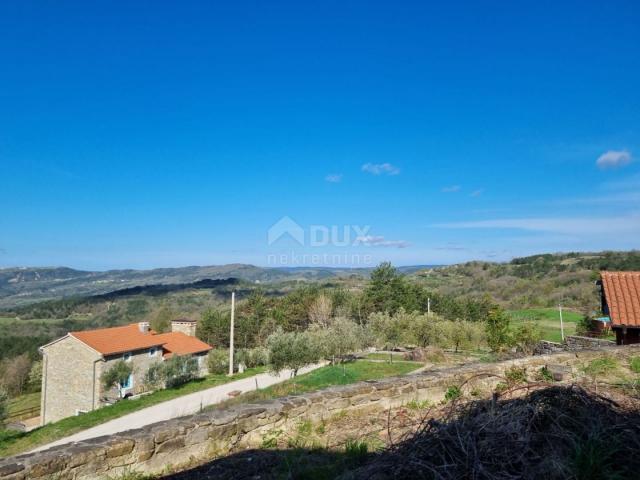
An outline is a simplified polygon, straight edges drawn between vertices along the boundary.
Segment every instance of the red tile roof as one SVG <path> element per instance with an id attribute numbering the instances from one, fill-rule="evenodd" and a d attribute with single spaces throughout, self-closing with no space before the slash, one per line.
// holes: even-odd
<path id="1" fill-rule="evenodd" d="M 138 324 L 132 324 L 124 326 L 99 329 L 93 330 L 70 332 L 70 335 L 76 338 L 100 353 L 104 355 L 108 355 L 150 348 L 156 346 L 160 346 L 165 342 L 151 331 L 145 333 L 140 331 Z"/>
<path id="2" fill-rule="evenodd" d="M 609 310 L 612 326 L 635 326 L 640 327 L 640 272 L 613 272 L 603 271 L 601 275 L 604 293 Z"/>
<path id="3" fill-rule="evenodd" d="M 153 337 L 163 340 L 163 348 L 165 351 L 164 357 L 169 357 L 175 354 L 180 355 L 201 353 L 206 352 L 212 349 L 212 347 L 206 343 L 194 337 L 185 334 L 181 332 L 173 332 L 169 333 L 158 334 Z"/>
<path id="4" fill-rule="evenodd" d="M 201 353 L 211 350 L 211 346 L 194 337 L 189 336 L 181 332 L 175 332 L 158 334 L 152 330 L 145 332 L 140 331 L 138 324 L 84 331 L 70 332 L 70 335 L 76 338 L 103 355 L 111 355 L 162 346 L 166 356 Z"/>

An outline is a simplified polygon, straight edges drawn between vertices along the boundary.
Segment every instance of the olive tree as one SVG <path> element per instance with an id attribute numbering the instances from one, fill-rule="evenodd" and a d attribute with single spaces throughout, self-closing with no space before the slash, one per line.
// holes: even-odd
<path id="1" fill-rule="evenodd" d="M 362 336 L 361 327 L 354 322 L 346 318 L 337 318 L 329 329 L 320 330 L 323 350 L 323 353 L 335 363 L 335 359 L 343 360 L 349 354 L 354 353 L 362 348 L 363 334 Z"/>
<path id="2" fill-rule="evenodd" d="M 297 376 L 298 371 L 302 368 L 317 362 L 322 358 L 322 348 L 318 341 L 317 337 L 311 331 L 297 332 L 283 332 L 279 330 L 267 338 L 267 344 L 269 351 L 269 364 L 272 371 L 278 373 L 285 369 L 292 369 L 292 376 Z"/>
<path id="3" fill-rule="evenodd" d="M 376 337 L 379 345 L 394 348 L 399 346 L 403 346 L 409 343 L 413 343 L 413 338 L 411 334 L 411 327 L 418 315 L 414 313 L 408 313 L 401 307 L 396 313 L 390 314 L 386 312 L 379 312 L 372 314 L 369 318 L 369 324 L 373 333 Z"/>
<path id="4" fill-rule="evenodd" d="M 119 391 L 122 384 L 126 383 L 133 370 L 132 366 L 124 360 L 118 360 L 108 369 L 102 373 L 101 378 L 102 384 L 106 390 L 117 387 Z"/>
<path id="5" fill-rule="evenodd" d="M 195 378 L 198 373 L 198 362 L 192 355 L 174 355 L 163 363 L 163 368 L 162 368 L 165 384 L 167 388 L 172 388 L 183 384 Z"/>

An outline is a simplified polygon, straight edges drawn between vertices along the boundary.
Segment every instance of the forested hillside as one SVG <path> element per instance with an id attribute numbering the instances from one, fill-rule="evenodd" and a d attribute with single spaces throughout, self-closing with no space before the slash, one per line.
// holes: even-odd
<path id="1" fill-rule="evenodd" d="M 514 259 L 508 263 L 473 262 L 434 269 L 423 270 L 412 275 L 419 283 L 447 295 L 460 296 L 474 296 L 487 294 L 504 306 L 513 309 L 556 306 L 560 304 L 586 313 L 599 308 L 599 294 L 595 284 L 601 270 L 619 270 L 623 271 L 640 270 L 640 251 L 626 252 L 573 253 L 561 254 L 546 254 Z"/>
<path id="2" fill-rule="evenodd" d="M 147 270 L 113 270 L 101 272 L 76 270 L 68 268 L 12 268 L 0 269 L 0 309 L 8 309 L 45 300 L 72 297 L 98 295 L 127 288 L 154 285 L 176 285 L 208 280 L 234 278 L 253 283 L 267 283 L 285 281 L 321 281 L 337 277 L 356 275 L 367 275 L 371 269 L 327 268 L 266 268 L 241 264 L 230 264 L 218 266 L 196 266 Z"/>

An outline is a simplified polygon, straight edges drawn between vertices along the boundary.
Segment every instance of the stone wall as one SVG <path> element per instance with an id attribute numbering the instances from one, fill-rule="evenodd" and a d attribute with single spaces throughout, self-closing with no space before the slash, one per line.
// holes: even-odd
<path id="1" fill-rule="evenodd" d="M 565 336 L 565 343 L 560 343 L 543 340 L 539 342 L 534 351 L 534 355 L 543 355 L 565 351 L 572 351 L 588 349 L 594 349 L 612 347 L 616 345 L 616 343 L 612 341 L 597 338 L 580 336 Z"/>
<path id="2" fill-rule="evenodd" d="M 576 368 L 596 357 L 608 355 L 620 358 L 640 354 L 640 345 L 530 357 L 491 364 L 476 364 L 326 389 L 318 392 L 206 412 L 165 422 L 107 437 L 101 437 L 36 453 L 0 460 L 0 480 L 21 480 L 35 478 L 78 479 L 100 479 L 113 478 L 128 472 L 159 473 L 169 468 L 212 459 L 237 451 L 260 446 L 266 433 L 275 428 L 286 431 L 293 428 L 303 419 L 320 420 L 344 410 L 367 409 L 382 409 L 401 405 L 413 400 L 441 401 L 449 387 L 468 381 L 463 391 L 492 388 L 503 379 L 496 377 L 512 367 L 525 367 L 531 376 L 544 365 L 555 371 L 566 372 L 563 376 L 566 380 Z"/>
<path id="3" fill-rule="evenodd" d="M 617 344 L 615 342 L 598 338 L 579 336 L 568 336 L 565 338 L 565 342 L 569 350 L 575 350 L 615 346 Z"/>
<path id="4" fill-rule="evenodd" d="M 41 404 L 41 424 L 54 422 L 63 418 L 76 415 L 80 411 L 89 411 L 98 406 L 99 390 L 99 375 L 96 364 L 100 360 L 101 356 L 78 340 L 71 336 L 67 336 L 43 348 L 43 370 Z"/>

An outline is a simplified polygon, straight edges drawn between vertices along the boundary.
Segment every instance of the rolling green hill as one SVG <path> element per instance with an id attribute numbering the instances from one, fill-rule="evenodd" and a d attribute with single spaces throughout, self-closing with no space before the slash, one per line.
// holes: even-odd
<path id="1" fill-rule="evenodd" d="M 469 296 L 490 295 L 493 299 L 509 309 L 518 309 L 542 307 L 554 307 L 560 304 L 581 312 L 590 312 L 598 309 L 600 300 L 596 283 L 600 270 L 640 270 L 640 251 L 625 252 L 572 253 L 558 254 L 546 254 L 514 259 L 507 263 L 473 262 L 432 269 L 426 269 L 412 274 L 416 281 L 439 292 L 456 296 Z"/>

